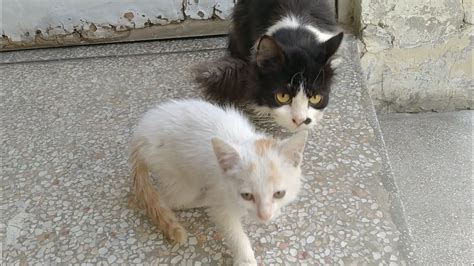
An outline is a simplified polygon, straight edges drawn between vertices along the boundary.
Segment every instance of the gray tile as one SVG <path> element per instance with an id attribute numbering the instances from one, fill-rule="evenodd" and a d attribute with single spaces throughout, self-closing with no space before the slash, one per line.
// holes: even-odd
<path id="1" fill-rule="evenodd" d="M 395 179 L 400 190 L 400 195 L 405 207 L 408 225 L 413 234 L 413 240 L 416 247 L 415 256 L 420 263 L 432 265 L 437 264 L 469 264 L 473 262 L 472 251 L 472 184 L 473 180 L 472 169 L 472 140 L 473 132 L 472 123 L 473 111 L 461 111 L 450 113 L 401 114 L 381 115 L 380 121 L 394 173 Z"/>
<path id="2" fill-rule="evenodd" d="M 199 97 L 199 93 L 190 81 L 189 68 L 192 64 L 219 57 L 222 52 L 203 51 L 195 52 L 53 61 L 3 65 L 1 81 L 2 151 L 3 170 L 1 187 L 4 195 L 1 200 L 1 237 L 6 240 L 2 250 L 5 263 L 25 262 L 32 263 L 152 263 L 179 263 L 199 261 L 205 264 L 225 264 L 231 262 L 231 254 L 203 210 L 182 211 L 178 216 L 191 236 L 187 245 L 180 247 L 167 243 L 159 232 L 141 212 L 128 207 L 127 196 L 131 185 L 127 160 L 127 147 L 131 132 L 139 117 L 154 104 L 170 98 Z M 385 169 L 385 156 L 373 110 L 361 77 L 355 43 L 352 39 L 343 49 L 343 61 L 333 92 L 333 98 L 323 121 L 311 134 L 305 158 L 303 189 L 299 200 L 285 209 L 285 214 L 268 226 L 249 224 L 247 228 L 258 260 L 267 264 L 336 264 L 347 263 L 364 264 L 391 263 L 404 264 L 407 257 L 403 219 L 395 225 L 393 216 L 403 217 L 403 212 L 392 201 L 395 191 L 385 185 L 392 177 Z M 275 135 L 286 134 L 277 129 L 264 126 Z"/>
<path id="3" fill-rule="evenodd" d="M 194 51 L 221 49 L 225 48 L 226 44 L 226 37 L 214 37 L 212 38 L 198 38 L 174 40 L 134 42 L 125 44 L 121 43 L 113 44 L 105 44 L 89 46 L 78 46 L 63 48 L 49 48 L 30 50 L 25 50 L 5 52 L 0 53 L 0 64 L 42 61 L 52 61 L 70 59 L 99 58 L 112 57 L 118 57 L 142 55 L 149 55 L 163 53 L 188 52 Z"/>

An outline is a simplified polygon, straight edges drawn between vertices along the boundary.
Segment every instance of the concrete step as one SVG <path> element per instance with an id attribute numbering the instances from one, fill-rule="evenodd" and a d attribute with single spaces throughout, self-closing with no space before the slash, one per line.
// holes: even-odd
<path id="1" fill-rule="evenodd" d="M 125 44 L 115 43 L 115 44 L 87 46 L 76 46 L 65 48 L 49 48 L 26 50 L 16 52 L 14 51 L 1 53 L 0 64 L 13 64 L 46 61 L 71 60 L 96 59 L 112 57 L 120 57 L 141 56 L 172 53 L 181 53 L 203 51 L 221 50 L 226 47 L 226 39 L 221 37 L 208 37 L 210 38 L 188 39 L 183 39 L 154 42 L 133 42 Z"/>
<path id="2" fill-rule="evenodd" d="M 200 95 L 191 82 L 189 67 L 193 64 L 222 56 L 223 50 L 206 51 L 198 47 L 207 40 L 179 40 L 176 50 L 165 42 L 28 51 L 10 53 L 1 66 L 2 168 L 1 229 L 3 263 L 94 263 L 111 264 L 115 263 L 214 264 L 229 264 L 232 260 L 230 252 L 202 209 L 179 212 L 178 216 L 190 233 L 189 243 L 181 247 L 167 243 L 159 232 L 141 212 L 130 208 L 126 201 L 131 185 L 127 160 L 127 147 L 132 129 L 141 115 L 158 102 L 171 98 L 196 97 Z M 285 209 L 283 215 L 268 226 L 249 224 L 247 228 L 258 260 L 263 263 L 288 264 L 405 264 L 410 262 L 410 240 L 396 188 L 394 184 L 374 110 L 362 79 L 355 38 L 349 37 L 341 50 L 343 60 L 325 119 L 311 134 L 305 157 L 303 189 L 299 200 Z M 141 45 L 154 48 L 149 51 L 137 51 Z M 118 57 L 108 50 L 121 49 Z M 281 131 L 269 129 L 277 136 Z M 186 50 L 189 44 L 196 49 Z M 155 47 L 163 47 L 164 52 Z"/>
<path id="3" fill-rule="evenodd" d="M 401 114 L 389 114 L 379 116 L 382 130 L 393 170 L 396 183 L 400 191 L 400 197 L 405 207 L 408 226 L 413 235 L 414 251 L 414 258 L 420 263 L 426 265 L 468 265 L 474 262 L 472 245 L 473 241 L 472 226 L 472 199 L 473 165 L 472 142 L 473 130 L 472 126 L 473 110 L 447 113 Z"/>

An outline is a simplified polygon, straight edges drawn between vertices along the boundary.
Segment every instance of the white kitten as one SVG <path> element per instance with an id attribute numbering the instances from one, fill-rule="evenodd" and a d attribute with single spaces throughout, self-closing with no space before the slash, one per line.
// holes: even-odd
<path id="1" fill-rule="evenodd" d="M 277 140 L 257 132 L 244 116 L 233 108 L 223 109 L 202 100 L 183 100 L 164 103 L 146 113 L 139 123 L 133 138 L 130 156 L 134 185 L 133 191 L 139 204 L 143 206 L 150 217 L 163 231 L 168 238 L 183 244 L 187 238 L 185 229 L 180 225 L 171 209 L 181 209 L 201 207 L 208 207 L 209 215 L 229 244 L 234 256 L 234 264 L 257 264 L 249 239 L 243 230 L 240 218 L 245 216 L 264 223 L 279 215 L 281 208 L 296 198 L 300 188 L 301 164 L 304 148 L 308 133 L 304 130 L 285 140 Z M 149 177 L 149 171 L 158 177 L 157 191 Z"/>

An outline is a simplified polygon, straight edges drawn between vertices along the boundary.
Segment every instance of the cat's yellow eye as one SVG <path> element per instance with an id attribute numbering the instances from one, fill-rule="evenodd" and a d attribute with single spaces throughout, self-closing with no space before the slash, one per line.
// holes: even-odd
<path id="1" fill-rule="evenodd" d="M 253 195 L 250 193 L 241 193 L 241 196 L 244 200 L 251 201 L 254 199 Z"/>
<path id="2" fill-rule="evenodd" d="M 322 102 L 323 97 L 322 96 L 318 94 L 318 95 L 311 96 L 309 100 L 310 104 L 315 105 L 316 105 Z"/>
<path id="3" fill-rule="evenodd" d="M 290 102 L 291 98 L 289 94 L 288 93 L 284 93 L 280 92 L 278 93 L 276 93 L 275 96 L 276 99 L 279 104 L 288 104 Z"/>
<path id="4" fill-rule="evenodd" d="M 276 199 L 280 199 L 284 197 L 286 193 L 283 189 L 282 191 L 278 191 L 273 194 L 273 197 Z"/>

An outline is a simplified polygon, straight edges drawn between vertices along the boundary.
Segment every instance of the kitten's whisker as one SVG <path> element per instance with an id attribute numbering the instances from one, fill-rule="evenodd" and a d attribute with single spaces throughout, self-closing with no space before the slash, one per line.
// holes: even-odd
<path id="1" fill-rule="evenodd" d="M 297 75 L 303 76 L 303 71 L 305 70 L 298 72 L 297 72 L 293 75 L 290 81 L 290 85 L 293 85 L 294 79 Z"/>
<path id="2" fill-rule="evenodd" d="M 319 71 L 317 76 L 316 77 L 313 82 L 313 87 L 315 82 L 316 82 L 320 75 L 322 71 L 324 71 L 322 67 L 320 70 L 321 71 Z"/>
<path id="3" fill-rule="evenodd" d="M 322 67 L 321 71 L 322 69 L 323 77 L 323 84 L 325 84 L 325 71 Z"/>

